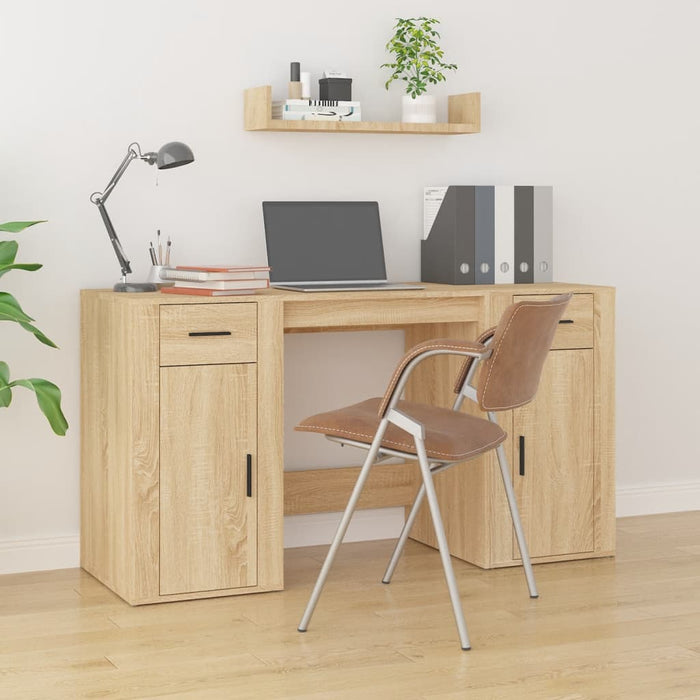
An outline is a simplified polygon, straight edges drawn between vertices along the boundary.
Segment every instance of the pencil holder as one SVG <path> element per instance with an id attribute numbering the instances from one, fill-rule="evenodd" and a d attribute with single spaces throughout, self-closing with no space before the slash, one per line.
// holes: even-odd
<path id="1" fill-rule="evenodd" d="M 161 272 L 169 268 L 166 266 L 158 265 L 160 266 L 151 266 L 147 279 L 147 282 L 154 283 L 159 287 L 170 286 L 174 286 L 174 281 L 166 280 L 161 276 Z"/>

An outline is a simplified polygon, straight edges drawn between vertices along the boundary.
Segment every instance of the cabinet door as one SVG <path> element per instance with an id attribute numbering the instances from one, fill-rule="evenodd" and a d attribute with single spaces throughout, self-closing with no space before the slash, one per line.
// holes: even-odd
<path id="1" fill-rule="evenodd" d="M 160 374 L 160 595 L 254 586 L 257 582 L 257 494 L 255 474 L 256 418 L 256 364 L 162 367 Z"/>
<path id="2" fill-rule="evenodd" d="M 536 557 L 594 551 L 594 490 L 593 349 L 576 349 L 550 351 L 535 401 L 513 412 L 513 431 L 514 449 L 513 480 L 531 556 Z M 517 544 L 514 540 L 513 557 L 520 559 Z"/>

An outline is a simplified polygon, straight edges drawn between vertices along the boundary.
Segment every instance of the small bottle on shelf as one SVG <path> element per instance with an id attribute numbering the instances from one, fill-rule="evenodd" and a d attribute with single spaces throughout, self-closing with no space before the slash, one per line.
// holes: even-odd
<path id="1" fill-rule="evenodd" d="M 302 85 L 300 81 L 300 62 L 292 62 L 290 65 L 290 80 L 288 90 L 288 95 L 289 99 L 301 99 L 302 95 Z"/>

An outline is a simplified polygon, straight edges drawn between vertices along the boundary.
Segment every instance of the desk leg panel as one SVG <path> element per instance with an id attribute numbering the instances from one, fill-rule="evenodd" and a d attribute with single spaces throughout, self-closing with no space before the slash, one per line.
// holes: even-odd
<path id="1" fill-rule="evenodd" d="M 110 295 L 96 296 L 84 295 L 82 300 L 81 423 L 84 438 L 81 453 L 81 565 L 129 602 L 158 595 L 158 487 L 159 384 L 158 375 L 158 306 L 126 304 Z"/>
<path id="2" fill-rule="evenodd" d="M 596 552 L 607 553 L 614 553 L 616 544 L 615 503 L 615 342 L 614 334 L 615 324 L 615 290 L 601 288 L 594 294 L 594 326 L 595 342 L 594 365 L 594 451 L 596 494 L 594 530 Z"/>
<path id="3" fill-rule="evenodd" d="M 283 463 L 283 306 L 282 302 L 266 299 L 264 303 L 258 303 L 258 524 L 258 586 L 260 590 L 283 590 L 283 502 L 284 498 Z"/>

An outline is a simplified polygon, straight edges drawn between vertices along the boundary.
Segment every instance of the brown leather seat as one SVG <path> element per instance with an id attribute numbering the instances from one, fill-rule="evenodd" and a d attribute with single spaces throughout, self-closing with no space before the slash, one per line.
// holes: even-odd
<path id="1" fill-rule="evenodd" d="M 425 429 L 425 446 L 428 457 L 441 461 L 457 462 L 471 458 L 495 448 L 508 437 L 498 424 L 469 414 L 461 413 L 448 409 L 402 400 L 395 407 L 422 424 Z M 300 431 L 315 432 L 330 436 L 368 443 L 372 441 L 380 422 L 378 411 L 383 398 L 377 397 L 346 407 L 312 416 L 302 421 L 295 429 Z M 391 449 L 416 454 L 415 444 L 411 435 L 397 426 L 389 424 L 380 445 Z"/>
<path id="2" fill-rule="evenodd" d="M 433 474 L 495 448 L 531 598 L 538 595 L 511 479 L 508 461 L 502 444 L 507 435 L 496 421 L 496 412 L 512 409 L 526 404 L 534 398 L 559 321 L 572 295 L 562 295 L 546 300 L 516 302 L 505 311 L 497 327 L 485 332 L 475 341 L 440 339 L 425 341 L 409 350 L 396 368 L 384 396 L 309 417 L 296 426 L 299 431 L 314 432 L 367 449 L 368 453 L 298 628 L 302 632 L 306 631 L 336 553 L 344 536 L 371 468 L 378 456 L 416 456 L 422 482 L 382 581 L 390 582 L 424 496 L 428 502 L 462 648 L 469 649 L 470 643 L 433 480 Z M 454 388 L 458 396 L 452 409 L 400 400 L 407 380 L 414 368 L 426 358 L 438 354 L 457 354 L 466 358 Z M 460 411 L 464 398 L 473 401 L 489 417 L 480 418 Z"/>

